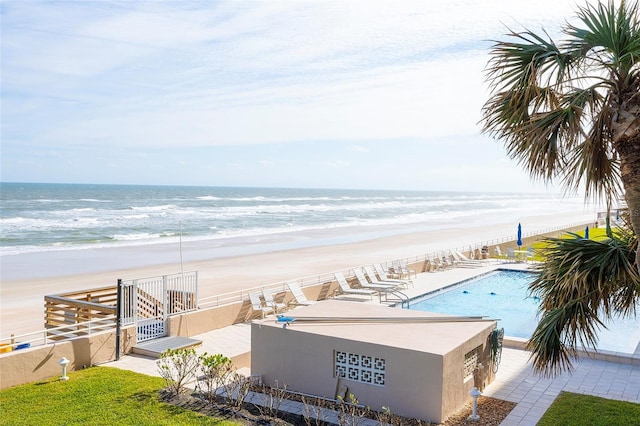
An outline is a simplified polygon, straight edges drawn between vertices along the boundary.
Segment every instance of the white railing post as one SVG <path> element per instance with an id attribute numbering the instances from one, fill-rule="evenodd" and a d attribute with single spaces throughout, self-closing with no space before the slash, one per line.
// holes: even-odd
<path id="1" fill-rule="evenodd" d="M 199 275 L 197 270 L 195 273 L 195 285 L 194 304 L 193 308 L 197 309 L 198 307 L 198 285 Z"/>

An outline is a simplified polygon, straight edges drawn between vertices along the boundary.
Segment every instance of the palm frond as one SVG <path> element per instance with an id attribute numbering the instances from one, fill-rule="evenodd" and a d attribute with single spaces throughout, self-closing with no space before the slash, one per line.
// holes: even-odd
<path id="1" fill-rule="evenodd" d="M 534 370 L 546 375 L 554 375 L 572 368 L 571 360 L 575 358 L 579 346 L 596 346 L 598 329 L 605 326 L 603 320 L 619 313 L 623 315 L 635 315 L 636 306 L 640 300 L 640 277 L 634 263 L 638 243 L 635 233 L 628 227 L 616 229 L 611 238 L 600 241 L 586 240 L 576 234 L 571 234 L 571 238 L 552 238 L 545 240 L 548 247 L 542 251 L 546 261 L 537 268 L 538 276 L 529 287 L 530 293 L 541 298 L 540 310 L 541 319 L 526 347 L 531 350 Z"/>
<path id="2" fill-rule="evenodd" d="M 551 66 L 562 63 L 562 54 L 553 41 L 544 39 L 531 31 L 525 31 L 520 33 L 512 32 L 508 36 L 515 38 L 515 42 L 506 42 L 496 41 L 491 51 L 491 59 L 487 68 L 487 76 L 495 91 L 514 90 L 521 88 L 528 88 L 535 85 L 538 77 Z"/>
<path id="3" fill-rule="evenodd" d="M 585 27 L 581 28 L 569 24 L 565 31 L 571 38 L 565 47 L 575 49 L 579 47 L 586 51 L 590 50 L 597 54 L 592 55 L 591 59 L 603 58 L 600 64 L 604 67 L 616 70 L 623 79 L 637 65 L 640 59 L 640 37 L 639 2 L 633 2 L 623 3 L 618 7 L 611 1 L 606 4 L 600 3 L 596 5 L 590 4 L 578 9 L 578 18 Z"/>
<path id="4" fill-rule="evenodd" d="M 578 9 L 577 25 L 566 24 L 563 31 L 569 37 L 561 43 L 553 42 L 546 33 L 538 35 L 528 30 L 507 33 L 508 41 L 495 41 L 487 67 L 487 77 L 493 93 L 483 107 L 482 132 L 503 141 L 509 156 L 526 169 L 532 178 L 548 182 L 559 180 L 568 193 L 586 186 L 585 198 L 604 199 L 607 203 L 621 195 L 619 146 L 615 144 L 623 133 L 620 126 L 613 130 L 617 117 L 630 114 L 631 99 L 638 95 L 640 84 L 640 27 L 638 2 L 622 2 L 618 7 L 611 1 L 605 4 L 589 5 Z"/>

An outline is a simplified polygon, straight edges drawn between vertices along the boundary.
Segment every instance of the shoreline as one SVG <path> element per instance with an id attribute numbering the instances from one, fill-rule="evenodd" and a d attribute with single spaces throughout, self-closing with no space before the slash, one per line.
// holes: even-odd
<path id="1" fill-rule="evenodd" d="M 466 247 L 480 243 L 515 236 L 516 225 L 512 222 L 442 228 L 435 230 L 420 230 L 420 226 L 379 229 L 352 233 L 343 238 L 344 228 L 288 236 L 295 242 L 264 236 L 256 236 L 250 241 L 235 241 L 235 245 L 209 247 L 206 241 L 189 242 L 183 245 L 183 271 L 199 271 L 199 298 L 246 289 L 302 277 L 319 275 L 372 263 L 411 258 L 435 251 Z M 2 257 L 2 274 L 0 285 L 0 337 L 37 331 L 43 328 L 43 303 L 45 295 L 55 294 L 112 285 L 119 279 L 132 279 L 180 273 L 181 267 L 177 243 L 149 245 L 86 250 L 31 253 Z M 592 212 L 563 213 L 519 218 L 526 234 L 560 226 L 596 221 Z"/>

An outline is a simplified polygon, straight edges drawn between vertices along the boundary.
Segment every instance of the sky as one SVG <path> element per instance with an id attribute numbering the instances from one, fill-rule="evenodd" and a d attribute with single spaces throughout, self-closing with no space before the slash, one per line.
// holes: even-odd
<path id="1" fill-rule="evenodd" d="M 490 92 L 484 73 L 492 40 L 505 40 L 508 29 L 546 30 L 554 37 L 565 20 L 575 16 L 575 1 L 558 0 L 336 1 L 327 0 L 203 1 L 54 1 L 10 0 L 1 2 L 1 181 L 8 182 L 100 183 L 181 185 L 485 191 L 560 192 L 556 187 L 532 181 L 516 162 L 508 158 L 501 143 L 480 133 L 481 109 Z"/>

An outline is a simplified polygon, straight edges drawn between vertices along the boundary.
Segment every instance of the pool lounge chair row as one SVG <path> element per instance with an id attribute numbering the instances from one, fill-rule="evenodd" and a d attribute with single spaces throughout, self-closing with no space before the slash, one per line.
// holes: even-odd
<path id="1" fill-rule="evenodd" d="M 410 285 L 408 282 L 400 280 L 388 281 L 381 280 L 369 269 L 371 273 L 367 272 L 367 268 L 357 269 L 352 270 L 356 279 L 356 283 L 357 287 L 352 287 L 341 272 L 335 273 L 334 275 L 338 283 L 338 287 L 337 294 L 366 295 L 373 299 L 374 294 L 378 296 L 380 302 L 401 302 L 403 304 L 409 300 L 408 296 L 401 291 L 403 287 Z"/>
<path id="2" fill-rule="evenodd" d="M 400 290 L 413 286 L 413 281 L 409 278 L 402 279 L 389 276 L 381 264 L 375 264 L 370 266 L 366 266 L 361 269 L 356 269 L 352 271 L 356 277 L 358 288 L 352 288 L 342 273 L 334 274 L 338 284 L 337 294 L 365 295 L 373 299 L 373 295 L 378 295 L 381 300 L 388 301 L 391 297 L 402 301 L 408 299 Z M 306 296 L 298 284 L 290 282 L 286 283 L 292 298 L 288 303 L 276 301 L 271 290 L 264 287 L 261 292 L 249 292 L 249 298 L 253 311 L 260 314 L 261 319 L 272 314 L 278 314 L 288 309 L 289 305 L 300 306 L 307 306 L 318 302 L 308 300 Z M 410 278 L 410 272 L 406 272 Z"/>
<path id="3" fill-rule="evenodd" d="M 426 259 L 425 271 L 430 272 L 436 272 L 457 267 L 470 268 L 482 267 L 488 265 L 488 261 L 484 259 L 473 259 L 468 257 L 459 251 L 455 250 L 451 250 L 447 253 L 441 251 L 439 255 L 433 254 Z"/>

